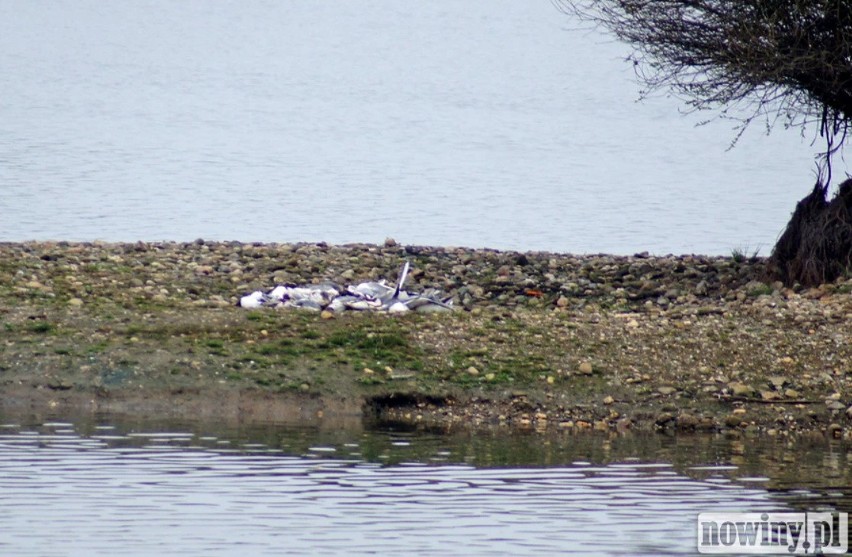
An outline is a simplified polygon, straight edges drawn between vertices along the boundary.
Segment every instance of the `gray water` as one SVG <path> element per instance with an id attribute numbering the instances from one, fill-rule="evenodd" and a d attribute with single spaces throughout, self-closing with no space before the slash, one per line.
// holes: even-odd
<path id="1" fill-rule="evenodd" d="M 184 556 L 307 555 L 690 555 L 695 554 L 695 520 L 698 512 L 842 508 L 850 502 L 848 452 L 842 447 L 798 447 L 778 442 L 715 438 L 504 435 L 445 435 L 388 428 L 346 429 L 319 425 L 172 423 L 107 416 L 41 419 L 0 415 L 0 551 L 3 555 L 30 556 L 180 555 Z"/>
<path id="2" fill-rule="evenodd" d="M 813 185 L 813 146 L 797 132 L 780 130 L 767 138 L 759 121 L 731 152 L 726 150 L 734 137 L 729 121 L 694 127 L 704 116 L 681 116 L 682 103 L 662 95 L 637 104 L 638 86 L 624 57 L 629 50 L 600 32 L 584 29 L 545 0 L 439 0 L 417 3 L 383 0 L 345 2 L 154 0 L 121 3 L 92 0 L 0 0 L 0 240 L 193 240 L 380 242 L 390 236 L 403 243 L 572 252 L 729 254 L 733 248 L 768 251 L 796 203 Z"/>

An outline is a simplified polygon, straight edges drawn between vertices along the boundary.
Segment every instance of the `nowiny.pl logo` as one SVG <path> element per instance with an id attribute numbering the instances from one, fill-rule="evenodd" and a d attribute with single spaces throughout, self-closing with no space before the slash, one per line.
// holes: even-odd
<path id="1" fill-rule="evenodd" d="M 760 512 L 754 513 L 699 513 L 697 521 L 697 547 L 700 554 L 773 554 L 796 555 L 821 555 L 844 554 L 848 551 L 848 512 Z"/>

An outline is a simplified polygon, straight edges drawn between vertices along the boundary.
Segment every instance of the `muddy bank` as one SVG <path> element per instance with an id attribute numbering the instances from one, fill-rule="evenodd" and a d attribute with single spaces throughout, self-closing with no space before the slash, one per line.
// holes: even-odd
<path id="1" fill-rule="evenodd" d="M 68 242 L 0 244 L 0 405 L 69 404 L 144 412 L 229 412 L 236 416 L 294 417 L 374 414 L 389 419 L 445 427 L 504 427 L 549 430 L 563 429 L 756 431 L 776 435 L 807 431 L 834 437 L 852 436 L 852 279 L 842 279 L 814 290 L 763 283 L 764 259 L 745 257 L 564 255 L 396 245 L 250 244 L 196 242 L 190 243 L 81 244 Z M 353 312 L 332 317 L 297 310 L 237 309 L 239 295 L 283 283 L 393 279 L 406 259 L 413 264 L 408 289 L 438 288 L 451 295 L 459 310 L 449 315 L 379 315 Z"/>

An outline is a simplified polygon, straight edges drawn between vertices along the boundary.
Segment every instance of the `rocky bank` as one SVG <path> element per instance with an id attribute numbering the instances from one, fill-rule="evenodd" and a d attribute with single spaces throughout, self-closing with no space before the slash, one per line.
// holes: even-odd
<path id="1" fill-rule="evenodd" d="M 198 400 L 222 401 L 221 410 L 256 415 L 258 405 L 287 407 L 310 413 L 371 412 L 388 419 L 441 427 L 516 427 L 543 430 L 614 429 L 761 431 L 772 436 L 811 431 L 830 437 L 852 437 L 852 278 L 814 289 L 788 288 L 764 281 L 764 259 L 753 257 L 575 255 L 399 245 L 390 239 L 384 245 L 254 244 L 197 241 L 189 243 L 94 243 L 42 242 L 0 244 L 0 407 L 38 403 L 87 405 L 93 409 L 156 409 L 161 412 L 199 411 Z M 235 306 L 240 295 L 283 283 L 352 282 L 385 278 L 393 282 L 404 260 L 412 263 L 408 289 L 438 288 L 451 295 L 458 310 L 448 315 L 325 315 L 293 310 L 245 310 Z"/>

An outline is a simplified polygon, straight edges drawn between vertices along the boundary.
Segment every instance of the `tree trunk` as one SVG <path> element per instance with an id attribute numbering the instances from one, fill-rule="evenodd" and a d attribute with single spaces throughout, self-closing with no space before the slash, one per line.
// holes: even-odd
<path id="1" fill-rule="evenodd" d="M 817 183 L 812 192 L 798 203 L 788 225 L 776 244 L 768 261 L 768 272 L 773 280 L 780 280 L 787 286 L 798 284 L 808 287 L 835 281 L 839 277 L 852 275 L 852 179 L 848 179 L 839 186 L 836 196 L 830 201 L 826 200 L 827 186 Z"/>

